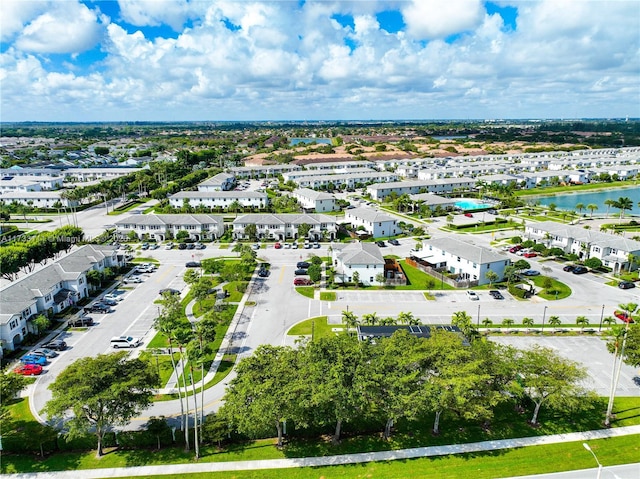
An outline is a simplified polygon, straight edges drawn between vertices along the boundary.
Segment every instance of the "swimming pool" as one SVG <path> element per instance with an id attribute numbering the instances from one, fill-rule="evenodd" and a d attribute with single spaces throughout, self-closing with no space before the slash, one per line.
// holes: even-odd
<path id="1" fill-rule="evenodd" d="M 455 206 L 463 210 L 471 210 L 491 208 L 493 205 L 488 203 L 484 203 L 476 200 L 470 199 L 461 199 L 455 202 Z"/>

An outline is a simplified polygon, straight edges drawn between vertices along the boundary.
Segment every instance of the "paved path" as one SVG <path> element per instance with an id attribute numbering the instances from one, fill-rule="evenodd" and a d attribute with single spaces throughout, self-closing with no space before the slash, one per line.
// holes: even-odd
<path id="1" fill-rule="evenodd" d="M 640 425 L 619 428 L 535 437 L 489 441 L 441 446 L 432 446 L 398 450 L 316 457 L 243 461 L 218 462 L 190 464 L 145 466 L 122 468 L 113 468 L 35 473 L 13 474 L 12 479 L 50 478 L 55 479 L 88 479 L 112 477 L 132 477 L 160 475 L 270 469 L 329 466 L 379 461 L 400 460 L 489 451 L 580 441 L 585 441 L 640 434 Z"/>

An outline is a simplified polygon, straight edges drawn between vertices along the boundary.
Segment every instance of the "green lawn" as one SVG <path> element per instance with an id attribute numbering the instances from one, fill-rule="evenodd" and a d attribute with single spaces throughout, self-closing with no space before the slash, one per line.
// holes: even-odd
<path id="1" fill-rule="evenodd" d="M 314 339 L 322 337 L 328 337 L 334 335 L 332 328 L 344 328 L 344 325 L 329 325 L 327 321 L 327 316 L 322 316 L 305 320 L 293 326 L 287 333 L 290 336 L 310 336 L 313 330 Z"/>
<path id="2" fill-rule="evenodd" d="M 619 188 L 622 194 L 624 187 L 633 187 L 637 186 L 635 181 L 632 183 L 628 181 L 616 181 L 618 182 L 596 183 L 590 183 L 581 185 L 549 187 L 515 191 L 514 194 L 517 196 L 537 196 L 552 195 L 557 193 L 561 193 L 585 191 L 602 190 L 600 189 L 609 190 L 615 188 Z"/>
<path id="3" fill-rule="evenodd" d="M 542 290 L 536 295 L 547 300 L 558 300 L 566 298 L 570 296 L 572 292 L 570 288 L 565 284 L 552 278 L 552 287 L 547 290 L 543 290 L 543 283 L 545 279 L 544 276 L 538 276 L 534 277 L 529 277 L 533 282 L 537 288 L 542 289 Z"/>
<path id="4" fill-rule="evenodd" d="M 243 296 L 244 296 L 244 292 L 238 291 L 238 285 L 244 285 L 245 289 L 248 284 L 248 281 L 235 281 L 226 284 L 223 287 L 224 290 L 229 292 L 230 296 L 225 301 L 232 302 L 240 302 Z"/>
<path id="5" fill-rule="evenodd" d="M 315 288 L 312 286 L 299 286 L 301 287 L 296 287 L 295 290 L 300 294 L 306 297 L 313 299 L 314 297 L 315 292 Z"/>
<path id="6" fill-rule="evenodd" d="M 334 292 L 320 292 L 320 300 L 325 301 L 336 301 L 338 295 Z"/>
<path id="7" fill-rule="evenodd" d="M 398 261 L 407 277 L 408 283 L 406 286 L 398 286 L 391 289 L 402 290 L 424 290 L 428 289 L 439 290 L 455 290 L 455 288 L 424 272 L 407 264 L 405 260 Z M 433 286 L 430 288 L 426 287 L 429 281 Z"/>
<path id="8" fill-rule="evenodd" d="M 159 260 L 149 257 L 136 257 L 131 260 L 132 263 L 152 263 L 156 265 L 160 264 Z"/>

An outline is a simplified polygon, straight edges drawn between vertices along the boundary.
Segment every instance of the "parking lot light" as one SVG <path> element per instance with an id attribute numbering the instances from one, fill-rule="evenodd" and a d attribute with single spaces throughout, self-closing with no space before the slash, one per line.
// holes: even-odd
<path id="1" fill-rule="evenodd" d="M 584 444 L 583 442 L 583 447 L 592 454 L 595 460 L 598 465 L 597 479 L 600 479 L 603 466 L 602 465 L 599 461 L 595 453 L 586 442 Z"/>

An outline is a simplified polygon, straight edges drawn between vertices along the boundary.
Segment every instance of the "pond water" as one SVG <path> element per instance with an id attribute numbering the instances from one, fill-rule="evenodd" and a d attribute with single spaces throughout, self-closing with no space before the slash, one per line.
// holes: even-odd
<path id="1" fill-rule="evenodd" d="M 300 144 L 308 144 L 312 143 L 323 144 L 331 145 L 331 139 L 325 138 L 291 138 L 290 141 L 290 145 L 294 146 Z"/>
<path id="2" fill-rule="evenodd" d="M 598 208 L 593 213 L 601 215 L 607 213 L 608 209 L 604 202 L 609 199 L 613 200 L 617 200 L 622 197 L 627 197 L 631 199 L 633 203 L 633 209 L 630 211 L 625 211 L 625 214 L 631 214 L 640 215 L 640 208 L 637 203 L 640 202 L 640 187 L 631 187 L 580 193 L 560 193 L 552 196 L 538 197 L 534 199 L 542 205 L 547 206 L 552 203 L 559 209 L 568 210 L 574 210 L 577 204 L 582 203 L 585 208 L 582 213 L 590 214 L 590 210 L 585 209 L 588 204 L 595 204 Z M 614 214 L 620 211 L 611 207 L 608 212 Z"/>

